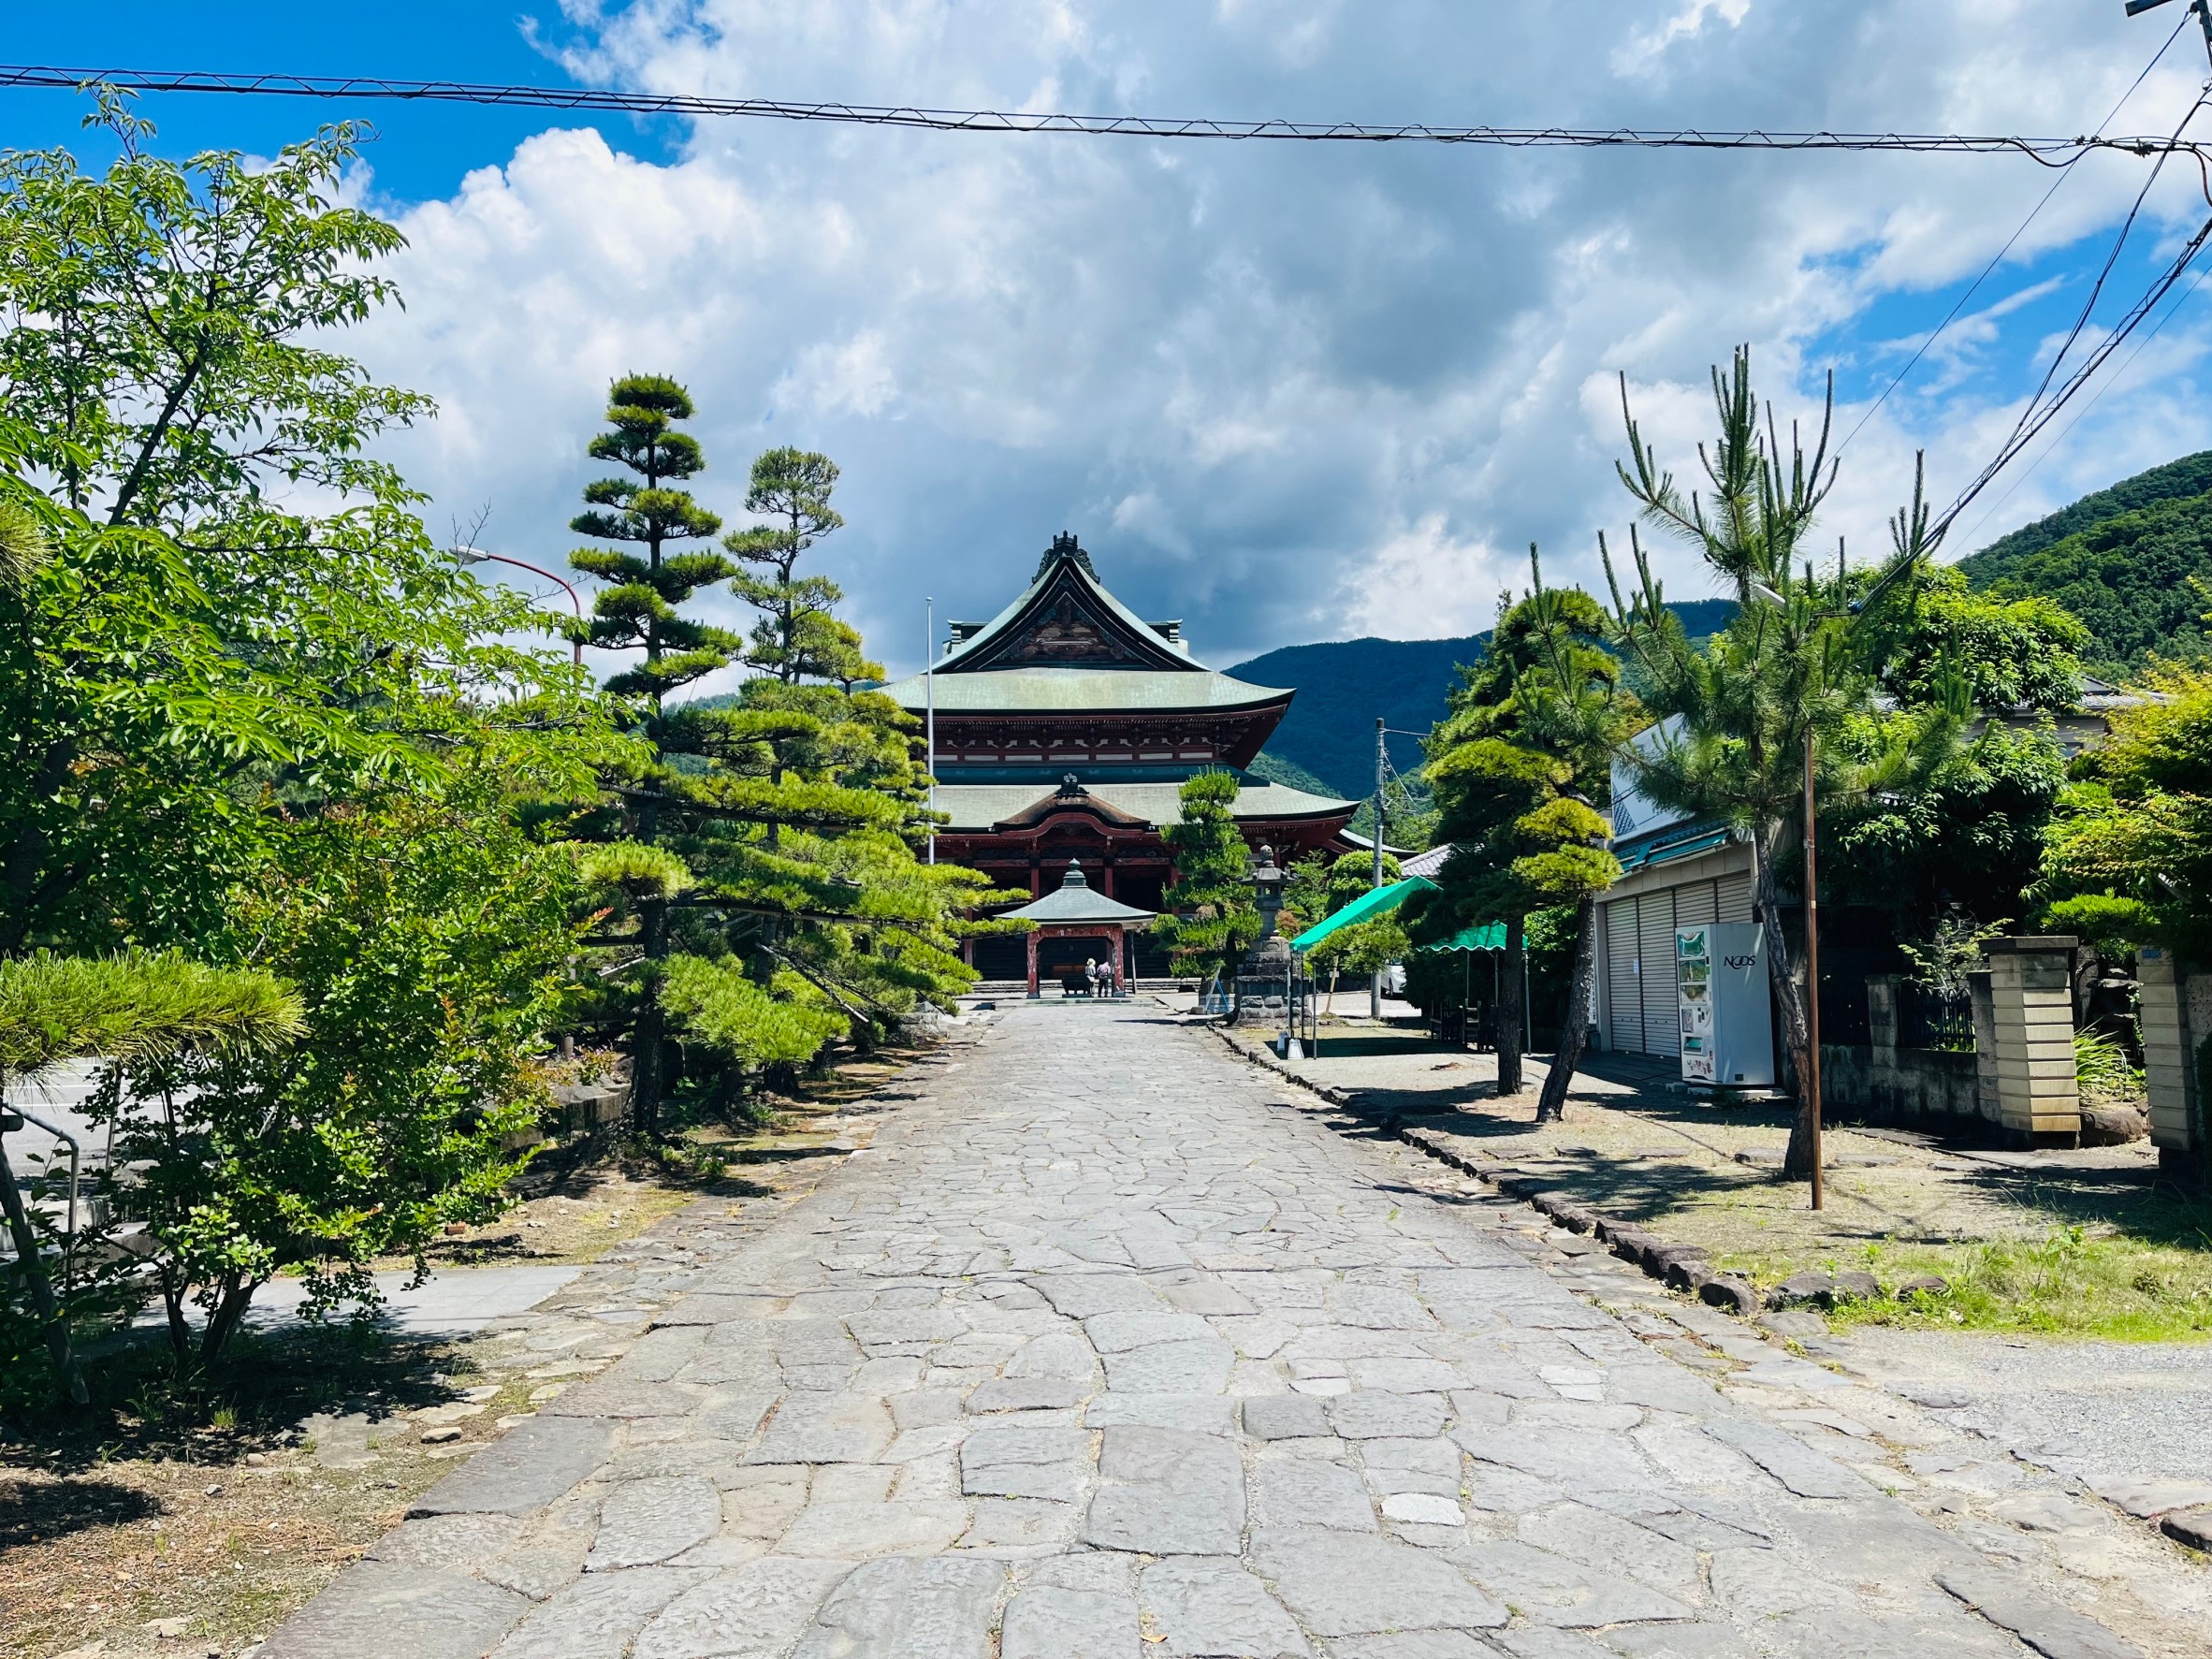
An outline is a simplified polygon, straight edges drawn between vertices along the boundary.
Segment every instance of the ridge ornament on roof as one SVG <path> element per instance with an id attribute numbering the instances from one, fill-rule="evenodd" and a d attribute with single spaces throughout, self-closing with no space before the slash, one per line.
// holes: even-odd
<path id="1" fill-rule="evenodd" d="M 1147 623 L 1111 594 L 1099 580 L 1089 556 L 1071 533 L 1059 532 L 1044 555 L 1030 587 L 997 617 L 967 636 L 933 666 L 938 677 L 993 670 L 1055 668 L 1205 672 L 1163 632 L 1172 625 Z"/>

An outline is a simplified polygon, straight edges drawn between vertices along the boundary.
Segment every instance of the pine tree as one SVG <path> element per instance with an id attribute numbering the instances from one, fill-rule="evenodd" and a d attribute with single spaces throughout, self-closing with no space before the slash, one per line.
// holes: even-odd
<path id="1" fill-rule="evenodd" d="M 753 629 L 747 658 L 750 665 L 791 685 L 808 678 L 858 678 L 838 672 L 858 658 L 857 635 L 831 617 L 842 591 L 825 576 L 797 576 L 796 562 L 825 535 L 842 527 L 844 520 L 829 502 L 840 472 L 826 456 L 786 446 L 765 452 L 753 463 L 745 510 L 769 522 L 730 533 L 723 545 L 738 559 L 763 570 L 740 572 L 731 585 L 736 595 L 765 614 Z"/>
<path id="2" fill-rule="evenodd" d="M 596 598 L 589 642 L 604 648 L 643 650 L 645 662 L 606 682 L 609 691 L 647 695 L 656 711 L 666 693 L 730 663 L 741 643 L 733 634 L 679 616 L 677 609 L 701 589 L 732 577 L 736 567 L 713 552 L 669 552 L 670 545 L 714 535 L 721 521 L 673 483 L 695 476 L 706 464 L 695 438 L 673 429 L 673 422 L 690 419 L 694 410 L 687 390 L 668 377 L 633 374 L 613 383 L 606 418 L 614 429 L 595 437 L 588 449 L 592 458 L 623 465 L 643 481 L 607 477 L 588 485 L 583 495 L 593 507 L 572 520 L 571 528 L 581 534 L 642 546 L 644 555 L 593 548 L 572 552 L 571 566 L 611 585 Z"/>
<path id="3" fill-rule="evenodd" d="M 677 485 L 705 470 L 705 458 L 697 441 L 673 425 L 692 416 L 694 408 L 685 388 L 666 376 L 631 374 L 612 384 L 606 418 L 613 429 L 592 439 L 589 455 L 626 467 L 636 478 L 601 478 L 585 487 L 590 508 L 572 520 L 571 529 L 585 535 L 629 544 L 643 553 L 586 547 L 571 554 L 571 566 L 610 585 L 596 597 L 589 641 L 602 648 L 643 651 L 643 661 L 606 681 L 609 691 L 643 697 L 648 706 L 642 733 L 660 761 L 665 754 L 666 694 L 733 662 L 742 642 L 735 634 L 679 615 L 677 608 L 701 589 L 734 576 L 737 568 L 718 552 L 669 551 L 672 546 L 713 536 L 721 521 Z M 668 953 L 668 896 L 656 891 L 634 894 L 638 939 L 646 964 L 637 990 L 633 1028 L 633 1104 L 637 1122 L 649 1133 L 656 1128 L 663 1089 L 664 1017 L 658 990 L 662 964 Z M 659 839 L 668 773 L 662 764 L 635 793 L 629 828 L 648 845 Z"/>
<path id="4" fill-rule="evenodd" d="M 1630 462 L 1616 469 L 1644 520 L 1690 546 L 1739 607 L 1726 627 L 1701 646 L 1690 642 L 1631 531 L 1637 586 L 1624 599 L 1606 556 L 1614 602 L 1613 626 L 1637 675 L 1639 696 L 1663 724 L 1657 741 L 1620 750 L 1641 793 L 1659 805 L 1729 822 L 1750 845 L 1754 912 L 1761 922 L 1785 1043 L 1800 1079 L 1810 1074 L 1810 988 L 1799 979 L 1781 921 L 1780 864 L 1801 845 L 1802 794 L 1810 746 L 1816 800 L 1862 799 L 1885 792 L 1918 792 L 1954 756 L 1971 697 L 1961 677 L 1943 663 L 1919 706 L 1889 711 L 1878 705 L 1880 624 L 1934 551 L 1921 481 L 1916 475 L 1912 503 L 1892 521 L 1893 555 L 1872 584 L 1844 568 L 1840 547 L 1829 575 L 1809 554 L 1812 526 L 1837 474 L 1827 454 L 1833 388 L 1810 458 L 1794 431 L 1785 451 L 1769 410 L 1764 422 L 1752 386 L 1748 347 L 1739 349 L 1729 371 L 1712 370 L 1719 434 L 1700 454 L 1709 488 L 1685 493 L 1643 442 L 1622 386 Z M 1810 1094 L 1803 1098 L 1785 1157 L 1785 1173 L 1810 1177 L 1813 1156 Z"/>
<path id="5" fill-rule="evenodd" d="M 1250 884 L 1249 851 L 1232 813 L 1240 790 L 1234 774 L 1208 769 L 1186 780 L 1179 789 L 1180 820 L 1161 832 L 1177 877 L 1162 896 L 1168 912 L 1155 926 L 1157 936 L 1169 949 L 1177 971 L 1201 971 L 1232 980 L 1239 963 L 1258 939 L 1262 925 Z"/>
<path id="6" fill-rule="evenodd" d="M 1621 689 L 1619 662 L 1606 649 L 1607 621 L 1596 602 L 1578 589 L 1546 589 L 1532 548 L 1533 591 L 1502 610 L 1486 657 L 1450 695 L 1450 712 L 1428 737 L 1429 775 L 1441 808 L 1440 836 L 1455 848 L 1437 878 L 1439 892 L 1418 901 L 1413 915 L 1417 936 L 1446 939 L 1465 927 L 1504 921 L 1506 943 L 1497 1014 L 1498 1095 L 1521 1092 L 1522 995 L 1527 918 L 1532 910 L 1570 903 L 1578 908 L 1577 945 L 1566 1014 L 1538 1107 L 1538 1121 L 1556 1121 L 1587 1038 L 1587 1009 L 1594 986 L 1596 899 L 1621 872 L 1607 846 L 1610 754 L 1638 723 L 1634 700 Z"/>

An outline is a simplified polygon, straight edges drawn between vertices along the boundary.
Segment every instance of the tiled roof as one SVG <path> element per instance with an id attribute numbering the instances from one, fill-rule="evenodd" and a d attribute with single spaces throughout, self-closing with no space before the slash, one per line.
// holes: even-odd
<path id="1" fill-rule="evenodd" d="M 1255 686 L 1212 671 L 1127 670 L 1041 667 L 935 675 L 935 706 L 939 714 L 971 713 L 1161 711 L 1259 707 L 1291 695 L 1288 690 Z M 914 675 L 882 687 L 882 692 L 913 712 L 923 711 L 927 698 L 924 675 Z"/>
<path id="2" fill-rule="evenodd" d="M 952 817 L 944 834 L 984 831 L 1055 795 L 1055 788 L 1045 783 L 938 786 L 936 807 Z M 1239 820 L 1324 817 L 1352 811 L 1358 803 L 1333 800 L 1274 783 L 1246 782 L 1231 810 Z M 1108 805 L 1161 828 L 1180 822 L 1179 785 L 1173 782 L 1125 783 L 1102 781 L 1084 783 L 1086 792 Z"/>

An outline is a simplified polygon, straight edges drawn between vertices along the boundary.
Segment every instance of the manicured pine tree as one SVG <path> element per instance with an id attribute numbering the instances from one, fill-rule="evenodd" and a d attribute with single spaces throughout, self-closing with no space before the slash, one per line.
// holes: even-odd
<path id="1" fill-rule="evenodd" d="M 1504 922 L 1506 939 L 1497 1016 L 1498 1095 L 1508 1098 L 1522 1091 L 1526 925 L 1530 911 L 1570 903 L 1578 909 L 1577 946 L 1564 1025 L 1538 1105 L 1538 1121 L 1557 1121 L 1587 1037 L 1586 1011 L 1594 986 L 1596 898 L 1618 878 L 1620 866 L 1608 849 L 1610 755 L 1640 722 L 1634 700 L 1621 688 L 1619 662 L 1606 650 L 1605 613 L 1586 592 L 1545 589 L 1532 546 L 1533 591 L 1503 609 L 1483 662 L 1464 670 L 1447 714 L 1428 738 L 1429 774 L 1441 811 L 1439 837 L 1455 849 L 1436 877 L 1438 893 L 1417 897 L 1409 913 L 1416 938 L 1435 942 L 1470 926 Z"/>
<path id="2" fill-rule="evenodd" d="M 1208 769 L 1186 780 L 1179 789 L 1180 821 L 1162 831 L 1177 878 L 1162 895 L 1166 914 L 1155 926 L 1179 971 L 1199 971 L 1233 980 L 1237 965 L 1258 939 L 1262 925 L 1250 883 L 1249 851 L 1232 813 L 1240 790 L 1234 774 Z"/>
<path id="3" fill-rule="evenodd" d="M 606 420 L 613 429 L 595 436 L 589 448 L 591 458 L 618 463 L 634 476 L 596 479 L 583 491 L 589 509 L 572 519 L 571 528 L 583 535 L 626 544 L 636 551 L 585 547 L 571 554 L 571 566 L 609 585 L 595 599 L 589 641 L 602 648 L 642 651 L 644 660 L 607 680 L 608 691 L 646 700 L 643 734 L 660 758 L 664 753 L 666 695 L 733 662 L 742 643 L 734 633 L 679 615 L 678 608 L 701 589 L 736 575 L 736 566 L 718 552 L 670 550 L 714 535 L 721 522 L 677 485 L 705 470 L 704 455 L 696 440 L 674 427 L 694 414 L 687 389 L 664 375 L 630 374 L 612 384 Z M 650 890 L 636 895 L 639 939 L 646 960 L 633 1022 L 633 1092 L 636 1121 L 649 1133 L 656 1127 L 663 1090 L 664 1020 L 658 991 L 659 966 L 668 953 L 668 895 Z M 659 839 L 669 770 L 660 765 L 633 795 L 630 829 L 648 845 Z"/>

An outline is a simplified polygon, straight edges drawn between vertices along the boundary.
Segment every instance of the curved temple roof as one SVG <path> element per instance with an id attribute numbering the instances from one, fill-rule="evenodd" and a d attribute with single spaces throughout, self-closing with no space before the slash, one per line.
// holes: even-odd
<path id="1" fill-rule="evenodd" d="M 997 919 L 1021 919 L 1041 924 L 1112 924 L 1141 930 L 1157 918 L 1155 912 L 1125 905 L 1090 888 L 1079 864 L 1071 860 L 1058 890 L 1023 907 L 1004 913 Z"/>

